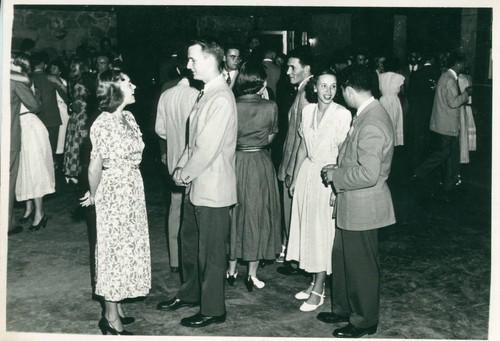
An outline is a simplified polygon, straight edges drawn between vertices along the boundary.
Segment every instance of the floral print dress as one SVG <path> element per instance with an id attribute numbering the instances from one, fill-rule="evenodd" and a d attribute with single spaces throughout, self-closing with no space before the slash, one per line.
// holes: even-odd
<path id="1" fill-rule="evenodd" d="M 70 104 L 71 114 L 68 121 L 66 133 L 66 137 L 64 151 L 64 159 L 63 163 L 64 169 L 64 175 L 68 178 L 78 178 L 81 172 L 80 151 L 84 140 L 88 135 L 88 130 L 86 126 L 86 122 L 88 117 L 87 101 L 91 95 L 89 87 L 85 86 L 84 82 L 75 82 L 70 85 L 70 95 L 72 100 Z"/>
<path id="2" fill-rule="evenodd" d="M 124 123 L 119 115 L 103 112 L 93 124 L 90 130 L 90 137 L 93 148 L 91 154 L 91 159 L 99 158 L 103 159 L 103 168 L 101 178 L 95 196 L 97 241 L 96 246 L 96 294 L 103 296 L 107 301 L 118 301 L 128 298 L 144 296 L 148 293 L 151 286 L 151 265 L 147 215 L 142 177 L 139 169 L 144 145 L 139 128 L 132 114 L 125 111 L 123 115 L 128 124 Z"/>

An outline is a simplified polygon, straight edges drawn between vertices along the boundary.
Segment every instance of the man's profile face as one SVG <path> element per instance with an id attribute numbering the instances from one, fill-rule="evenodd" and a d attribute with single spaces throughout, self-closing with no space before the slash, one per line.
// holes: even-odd
<path id="1" fill-rule="evenodd" d="M 307 67 L 308 66 L 303 66 L 298 58 L 290 57 L 287 64 L 288 66 L 287 74 L 289 77 L 291 85 L 292 84 L 299 84 L 309 75 L 306 69 Z"/>
<path id="2" fill-rule="evenodd" d="M 188 61 L 187 68 L 193 72 L 193 78 L 204 82 L 209 82 L 208 76 L 212 67 L 212 63 L 215 63 L 215 58 L 209 54 L 203 52 L 202 47 L 198 44 L 189 47 L 188 52 Z"/>
<path id="3" fill-rule="evenodd" d="M 237 49 L 228 49 L 228 50 L 224 57 L 225 66 L 227 71 L 232 71 L 237 70 L 239 65 L 240 59 L 240 51 Z"/>

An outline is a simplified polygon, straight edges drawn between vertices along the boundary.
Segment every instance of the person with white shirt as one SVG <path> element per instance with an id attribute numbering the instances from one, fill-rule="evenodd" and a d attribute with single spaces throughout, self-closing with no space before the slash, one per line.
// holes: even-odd
<path id="1" fill-rule="evenodd" d="M 235 45 L 227 45 L 225 49 L 223 60 L 223 71 L 222 73 L 226 82 L 232 90 L 235 83 L 236 78 L 238 74 L 238 70 L 241 59 L 240 58 L 240 49 Z"/>
<path id="2" fill-rule="evenodd" d="M 226 244 L 230 224 L 229 209 L 237 202 L 236 189 L 235 155 L 237 136 L 237 119 L 235 98 L 219 68 L 223 60 L 224 50 L 216 41 L 208 38 L 192 41 L 188 49 L 188 69 L 192 70 L 194 78 L 203 82 L 204 86 L 197 99 L 189 117 L 189 141 L 173 173 L 173 179 L 178 186 L 186 186 L 188 192 L 184 204 L 184 215 L 180 231 L 181 251 L 181 263 L 184 282 L 174 298 L 162 303 L 161 310 L 176 310 L 182 307 L 200 305 L 199 313 L 181 320 L 181 325 L 188 327 L 202 327 L 215 323 L 225 323 L 226 313 L 224 287 L 226 268 Z"/>

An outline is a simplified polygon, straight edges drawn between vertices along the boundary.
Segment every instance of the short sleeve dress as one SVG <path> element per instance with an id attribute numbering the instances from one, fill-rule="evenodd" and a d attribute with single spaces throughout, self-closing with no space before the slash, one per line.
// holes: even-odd
<path id="1" fill-rule="evenodd" d="M 307 157 L 302 164 L 298 173 L 292 206 L 290 233 L 287 250 L 286 260 L 295 260 L 299 262 L 299 267 L 310 273 L 316 273 L 324 271 L 329 275 L 332 271 L 332 251 L 335 232 L 335 222 L 332 218 L 333 208 L 330 203 L 331 188 L 324 185 L 321 178 L 321 169 L 328 164 L 336 164 L 339 147 L 345 139 L 349 130 L 351 121 L 351 113 L 344 107 L 336 103 L 331 103 L 320 122 L 318 118 L 318 104 L 310 104 L 305 106 L 302 112 L 302 121 L 299 132 L 307 148 Z"/>
<path id="2" fill-rule="evenodd" d="M 237 146 L 235 162 L 237 185 L 237 195 L 238 203 L 234 209 L 230 237 L 230 258 L 248 261 L 254 261 L 263 259 L 274 260 L 281 249 L 281 212 L 277 179 L 268 148 L 268 136 L 278 132 L 278 109 L 276 103 L 262 98 L 258 95 L 244 95 L 236 98 L 238 121 Z"/>
<path id="3" fill-rule="evenodd" d="M 90 131 L 90 137 L 93 148 L 91 154 L 91 159 L 99 158 L 103 159 L 103 169 L 100 182 L 95 195 L 97 242 L 96 247 L 96 294 L 103 296 L 107 301 L 118 301 L 128 298 L 144 296 L 149 292 L 151 285 L 151 267 L 148 225 L 143 182 L 139 168 L 144 147 L 140 130 L 132 114 L 125 111 L 123 115 L 129 126 L 123 122 L 119 116 L 106 112 L 102 113 L 93 124 Z"/>

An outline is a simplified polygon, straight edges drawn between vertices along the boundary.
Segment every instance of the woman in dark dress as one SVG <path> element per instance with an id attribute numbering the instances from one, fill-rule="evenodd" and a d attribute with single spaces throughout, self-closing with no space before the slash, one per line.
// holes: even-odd
<path id="1" fill-rule="evenodd" d="M 278 131 L 278 109 L 276 103 L 262 98 L 261 94 L 266 87 L 266 73 L 263 65 L 258 62 L 247 62 L 241 68 L 235 85 L 237 109 L 238 119 L 238 136 L 236 154 L 236 170 L 238 203 L 233 212 L 230 239 L 230 255 L 229 268 L 227 272 L 227 281 L 232 286 L 237 276 L 237 258 L 248 263 L 248 272 L 244 282 L 249 292 L 255 287 L 261 289 L 266 284 L 257 278 L 257 272 L 259 260 L 274 260 L 281 249 L 280 228 L 280 211 L 278 185 L 275 172 L 268 147 Z"/>

